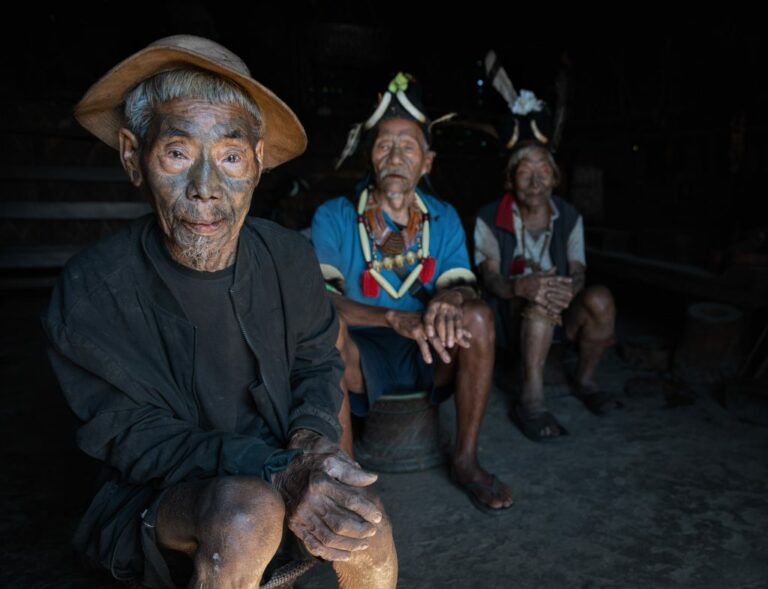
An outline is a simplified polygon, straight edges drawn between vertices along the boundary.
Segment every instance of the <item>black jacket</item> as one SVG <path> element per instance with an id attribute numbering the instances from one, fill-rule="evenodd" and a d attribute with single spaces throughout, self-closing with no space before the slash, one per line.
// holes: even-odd
<path id="1" fill-rule="evenodd" d="M 249 387 L 257 410 L 283 448 L 270 447 L 256 433 L 207 430 L 200 426 L 194 381 L 195 359 L 195 331 L 146 253 L 146 238 L 155 221 L 151 215 L 131 223 L 127 228 L 79 254 L 67 264 L 53 294 L 43 325 L 50 341 L 50 359 L 68 403 L 82 423 L 76 436 L 80 449 L 115 469 L 119 497 L 103 490 L 95 498 L 79 529 L 80 548 L 103 563 L 112 559 L 113 546 L 87 546 L 115 514 L 114 504 L 131 503 L 137 489 L 161 489 L 189 479 L 238 474 L 268 477 L 270 464 L 275 464 L 293 431 L 302 428 L 316 431 L 335 441 L 340 437 L 338 417 L 342 396 L 339 385 L 344 366 L 334 346 L 339 329 L 334 307 L 325 294 L 324 285 L 312 247 L 304 237 L 264 220 L 249 218 L 241 231 L 237 259 L 247 247 L 251 266 L 237 264 L 230 294 L 243 334 L 258 360 L 260 378 Z M 115 543 L 113 529 L 101 543 Z M 137 500 L 129 512 L 138 509 L 143 500 Z"/>

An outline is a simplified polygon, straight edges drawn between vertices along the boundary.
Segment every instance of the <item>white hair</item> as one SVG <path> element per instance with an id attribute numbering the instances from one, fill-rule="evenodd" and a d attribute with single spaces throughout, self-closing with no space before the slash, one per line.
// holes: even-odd
<path id="1" fill-rule="evenodd" d="M 203 100 L 218 104 L 230 103 L 239 105 L 252 115 L 256 121 L 254 130 L 257 138 L 261 138 L 263 127 L 263 116 L 258 106 L 246 92 L 234 82 L 208 71 L 188 68 L 162 72 L 142 81 L 126 95 L 124 113 L 128 128 L 137 136 L 141 143 L 145 141 L 156 107 L 163 103 L 180 98 Z"/>
<path id="2" fill-rule="evenodd" d="M 514 179 L 517 168 L 526 157 L 536 152 L 542 153 L 551 167 L 554 175 L 555 185 L 559 184 L 561 177 L 561 173 L 559 168 L 555 161 L 554 157 L 550 150 L 543 146 L 536 144 L 529 144 L 514 150 L 508 161 L 506 169 L 506 179 L 505 188 L 508 190 L 514 190 Z"/>

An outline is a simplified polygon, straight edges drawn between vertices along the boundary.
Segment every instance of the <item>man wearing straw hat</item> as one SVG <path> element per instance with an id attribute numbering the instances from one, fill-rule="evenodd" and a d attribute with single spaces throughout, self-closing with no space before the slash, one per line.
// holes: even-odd
<path id="1" fill-rule="evenodd" d="M 494 318 L 488 306 L 476 297 L 461 223 L 454 208 L 417 185 L 430 170 L 435 155 L 429 146 L 431 124 L 420 101 L 420 89 L 412 77 L 401 72 L 392 80 L 367 122 L 353 128 L 342 158 L 354 152 L 361 136 L 371 172 L 358 186 L 353 195 L 330 200 L 318 209 L 312 223 L 312 239 L 332 298 L 348 329 L 340 344 L 346 367 L 343 384 L 353 414 L 365 415 L 380 395 L 427 389 L 436 403 L 455 393 L 458 431 L 450 468 L 451 478 L 481 511 L 495 516 L 512 505 L 511 488 L 479 465 L 477 451 L 479 431 L 489 396 L 494 358 Z M 348 421 L 344 433 L 350 437 Z"/>
<path id="2" fill-rule="evenodd" d="M 50 359 L 69 404 L 82 423 L 76 440 L 83 451 L 104 463 L 101 484 L 74 537 L 79 552 L 121 580 L 135 579 L 150 587 L 255 587 L 280 556 L 308 559 L 310 554 L 333 562 L 342 587 L 395 587 L 397 562 L 389 525 L 380 503 L 368 488 L 377 477 L 365 472 L 338 448 L 342 363 L 334 346 L 339 329 L 333 305 L 328 301 L 311 247 L 303 238 L 266 221 L 246 218 L 253 191 L 264 171 L 300 155 L 307 145 L 304 130 L 292 111 L 268 89 L 252 78 L 243 61 L 224 47 L 203 38 L 181 35 L 159 40 L 120 63 L 93 85 L 75 109 L 81 125 L 117 150 L 131 182 L 148 196 L 155 212 L 73 258 L 64 270 L 43 321 L 50 343 Z"/>

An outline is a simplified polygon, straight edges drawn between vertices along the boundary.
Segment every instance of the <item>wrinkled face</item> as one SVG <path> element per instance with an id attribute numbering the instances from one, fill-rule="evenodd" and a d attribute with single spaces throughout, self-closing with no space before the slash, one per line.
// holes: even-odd
<path id="1" fill-rule="evenodd" d="M 257 129 L 254 117 L 238 104 L 218 104 L 189 99 L 176 99 L 160 106 L 156 111 L 141 156 L 141 173 L 152 196 L 159 223 L 174 254 L 186 265 L 198 267 L 224 249 L 234 247 L 248 211 L 253 191 L 258 183 L 262 168 L 263 143 L 256 135 Z"/>
<path id="2" fill-rule="evenodd" d="M 556 183 L 554 171 L 545 152 L 541 149 L 535 149 L 525 156 L 517 166 L 514 177 L 515 195 L 523 201 L 542 198 L 549 198 Z"/>
<path id="3" fill-rule="evenodd" d="M 378 126 L 378 134 L 372 148 L 371 157 L 377 188 L 391 198 L 409 194 L 414 191 L 422 175 L 430 171 L 434 153 L 427 149 L 424 135 L 421 129 L 414 121 L 398 118 L 384 119 Z"/>

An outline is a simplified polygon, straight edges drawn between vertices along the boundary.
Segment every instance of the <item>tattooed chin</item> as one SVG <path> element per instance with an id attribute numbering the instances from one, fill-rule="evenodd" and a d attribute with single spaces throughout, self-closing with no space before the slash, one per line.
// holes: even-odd
<path id="1" fill-rule="evenodd" d="M 208 261 L 219 253 L 222 245 L 227 242 L 230 235 L 230 230 L 234 222 L 234 212 L 221 206 L 215 206 L 204 212 L 191 206 L 183 204 L 175 206 L 172 212 L 172 219 L 171 230 L 173 239 L 180 251 L 181 255 L 196 267 L 205 266 Z M 190 228 L 186 223 L 217 223 L 222 222 L 222 228 L 214 234 L 208 235 L 197 233 Z"/>

